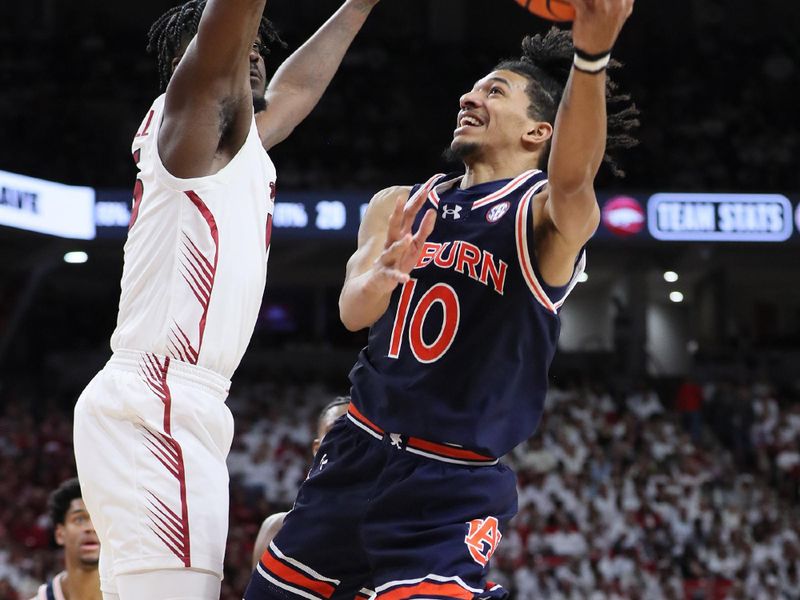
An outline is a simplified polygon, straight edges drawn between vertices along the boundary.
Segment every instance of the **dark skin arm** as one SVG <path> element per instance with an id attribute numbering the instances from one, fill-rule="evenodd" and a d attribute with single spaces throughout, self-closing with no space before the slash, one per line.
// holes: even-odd
<path id="1" fill-rule="evenodd" d="M 253 45 L 267 0 L 209 0 L 198 27 L 197 36 L 190 42 L 173 75 L 166 92 L 165 110 L 158 141 L 159 154 L 167 170 L 176 177 L 187 178 L 200 177 L 214 174 L 227 164 L 242 146 L 249 132 L 253 110 L 249 73 L 251 57 L 254 52 Z"/>
<path id="2" fill-rule="evenodd" d="M 346 0 L 336 13 L 306 42 L 283 63 L 270 82 L 266 92 L 267 110 L 257 115 L 258 128 L 264 147 L 268 150 L 287 138 L 295 127 L 306 118 L 319 101 L 339 67 L 347 50 L 372 10 L 379 0 Z"/>

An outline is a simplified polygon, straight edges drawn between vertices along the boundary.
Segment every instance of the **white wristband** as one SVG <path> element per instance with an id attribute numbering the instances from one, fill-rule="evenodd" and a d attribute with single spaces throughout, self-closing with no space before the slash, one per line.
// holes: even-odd
<path id="1" fill-rule="evenodd" d="M 577 52 L 575 54 L 573 63 L 576 69 L 583 72 L 591 74 L 596 74 L 605 70 L 610 62 L 611 56 L 610 52 L 599 58 L 594 60 L 588 60 L 579 56 Z"/>

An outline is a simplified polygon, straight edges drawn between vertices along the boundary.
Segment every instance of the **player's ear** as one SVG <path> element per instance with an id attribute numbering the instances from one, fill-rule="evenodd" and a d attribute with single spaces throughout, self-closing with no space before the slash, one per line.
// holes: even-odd
<path id="1" fill-rule="evenodd" d="M 56 543 L 60 546 L 65 546 L 65 537 L 64 524 L 60 523 L 56 525 L 54 532 L 54 536 Z"/>
<path id="2" fill-rule="evenodd" d="M 173 74 L 183 56 L 182 54 L 173 58 L 171 62 L 172 70 Z"/>
<path id="3" fill-rule="evenodd" d="M 553 134 L 553 127 L 550 123 L 542 121 L 532 121 L 527 131 L 523 134 L 522 139 L 524 145 L 537 147 L 540 146 L 549 140 Z"/>
<path id="4" fill-rule="evenodd" d="M 314 457 L 317 453 L 321 444 L 321 439 L 319 438 L 315 438 L 312 444 L 312 454 Z"/>

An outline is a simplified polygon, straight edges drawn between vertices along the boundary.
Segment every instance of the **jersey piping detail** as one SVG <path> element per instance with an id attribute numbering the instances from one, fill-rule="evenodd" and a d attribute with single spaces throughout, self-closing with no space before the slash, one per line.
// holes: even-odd
<path id="1" fill-rule="evenodd" d="M 517 253 L 521 271 L 526 283 L 535 299 L 546 309 L 553 314 L 557 314 L 557 308 L 544 291 L 536 275 L 530 255 L 528 239 L 528 210 L 533 197 L 548 181 L 543 180 L 531 188 L 523 197 L 517 209 L 515 232 Z"/>

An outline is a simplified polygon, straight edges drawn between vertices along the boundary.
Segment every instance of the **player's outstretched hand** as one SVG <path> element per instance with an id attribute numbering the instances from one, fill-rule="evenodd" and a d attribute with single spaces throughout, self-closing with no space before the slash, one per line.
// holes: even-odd
<path id="1" fill-rule="evenodd" d="M 427 198 L 426 194 L 418 194 L 418 198 L 412 202 L 405 200 L 401 195 L 397 200 L 389 221 L 385 246 L 383 251 L 376 261 L 373 271 L 373 284 L 390 293 L 399 284 L 403 284 L 409 280 L 411 271 L 417 263 L 421 254 L 424 244 L 432 231 L 436 220 L 436 211 L 432 209 L 428 210 L 423 218 L 417 231 L 413 233 L 412 229 L 415 218 Z"/>
<path id="2" fill-rule="evenodd" d="M 590 54 L 600 54 L 611 50 L 625 22 L 633 11 L 634 0 L 565 0 L 576 8 L 576 16 L 573 23 L 572 34 L 575 47 Z"/>

